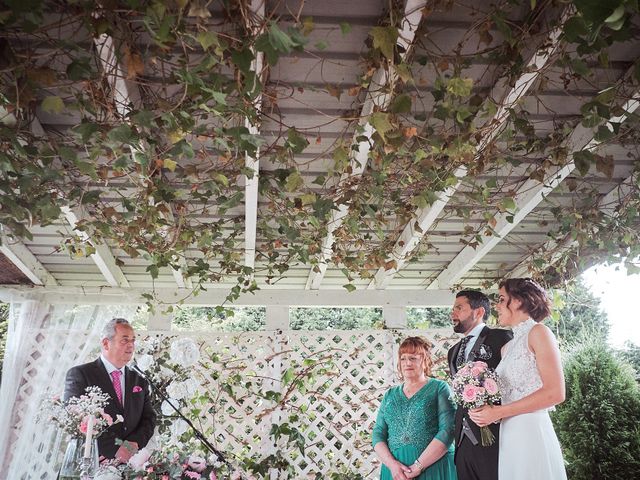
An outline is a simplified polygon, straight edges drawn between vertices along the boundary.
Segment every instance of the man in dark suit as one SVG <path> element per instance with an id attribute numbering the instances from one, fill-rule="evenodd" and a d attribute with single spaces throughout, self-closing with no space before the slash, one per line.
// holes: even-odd
<path id="1" fill-rule="evenodd" d="M 451 315 L 454 331 L 466 335 L 448 351 L 448 361 L 451 374 L 455 374 L 461 366 L 470 361 L 485 361 L 491 369 L 495 369 L 501 359 L 501 347 L 513 337 L 511 331 L 489 328 L 484 323 L 489 316 L 490 304 L 488 297 L 479 291 L 471 290 L 464 290 L 457 293 Z M 459 480 L 498 480 L 498 445 L 499 425 L 491 425 L 490 427 L 496 439 L 493 445 L 484 447 L 480 444 L 481 437 L 479 427 L 469 419 L 467 410 L 459 406 L 456 411 L 455 424 L 455 462 Z"/>
<path id="2" fill-rule="evenodd" d="M 110 459 L 116 458 L 124 462 L 137 450 L 144 447 L 153 435 L 155 424 L 155 414 L 150 402 L 149 387 L 145 379 L 126 366 L 133 356 L 135 341 L 135 332 L 127 320 L 120 318 L 114 318 L 106 324 L 102 332 L 101 347 L 101 356 L 94 361 L 71 368 L 66 374 L 64 400 L 83 395 L 87 386 L 97 386 L 111 397 L 104 411 L 115 419 L 117 415 L 123 416 L 124 421 L 113 425 L 103 432 L 98 439 L 98 454 Z M 117 446 L 116 439 L 128 442 L 124 445 Z"/>

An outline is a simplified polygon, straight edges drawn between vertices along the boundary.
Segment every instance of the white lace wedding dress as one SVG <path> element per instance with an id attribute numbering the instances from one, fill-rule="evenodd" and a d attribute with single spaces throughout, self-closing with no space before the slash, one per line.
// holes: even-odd
<path id="1" fill-rule="evenodd" d="M 499 441 L 499 480 L 566 480 L 566 473 L 559 443 L 547 409 L 503 419 L 501 423 Z M 528 334 L 536 323 L 533 319 L 529 319 L 513 328 L 514 338 L 505 345 L 501 361 L 496 370 L 500 377 L 500 383 L 503 404 L 511 403 L 531 394 L 542 386 L 535 355 L 528 348 Z"/>

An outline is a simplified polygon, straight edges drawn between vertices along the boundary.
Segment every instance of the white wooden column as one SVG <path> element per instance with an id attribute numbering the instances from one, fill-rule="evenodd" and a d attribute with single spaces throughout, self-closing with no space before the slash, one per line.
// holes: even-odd
<path id="1" fill-rule="evenodd" d="M 407 315 L 406 308 L 401 306 L 387 306 L 383 308 L 383 316 L 384 322 L 386 327 L 390 329 L 407 329 Z"/>

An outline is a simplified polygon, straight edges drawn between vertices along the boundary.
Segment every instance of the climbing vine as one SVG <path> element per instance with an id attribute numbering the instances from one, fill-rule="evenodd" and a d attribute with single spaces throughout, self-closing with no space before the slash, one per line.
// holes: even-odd
<path id="1" fill-rule="evenodd" d="M 429 2 L 409 55 L 398 41 L 405 2 L 390 1 L 384 17 L 371 29 L 361 57 L 362 74 L 350 85 L 305 86 L 304 82 L 276 86 L 269 83 L 269 73 L 282 59 L 328 48 L 326 41 L 311 43 L 315 20 L 296 13 L 255 15 L 246 1 L 175 0 L 168 2 L 135 0 L 79 1 L 4 0 L 0 9 L 1 88 L 0 93 L 0 222 L 16 237 L 30 237 L 31 226 L 57 223 L 67 208 L 84 212 L 76 226 L 62 231 L 61 247 L 74 257 L 89 256 L 101 240 L 133 257 L 143 257 L 153 279 L 167 266 L 192 279 L 196 292 L 209 284 L 233 279 L 229 300 L 258 287 L 252 276 L 259 271 L 274 283 L 295 263 L 317 264 L 331 216 L 342 204 L 348 208 L 344 220 L 335 231 L 330 261 L 342 268 L 350 291 L 354 277 L 371 278 L 377 269 L 395 267 L 388 255 L 401 229 L 419 209 L 432 205 L 447 188 L 458 185 L 457 169 L 467 169 L 455 199 L 439 219 L 462 218 L 469 222 L 459 241 L 475 247 L 493 233 L 496 211 L 516 215 L 515 191 L 526 178 L 543 181 L 549 173 L 570 161 L 566 139 L 578 124 L 593 130 L 596 142 L 638 145 L 637 115 L 622 110 L 640 84 L 640 62 L 582 105 L 579 116 L 557 116 L 549 133 L 539 131 L 535 116 L 536 100 L 553 79 L 543 72 L 527 97 L 533 100 L 510 107 L 504 127 L 491 138 L 492 120 L 501 106 L 481 81 L 487 75 L 509 86 L 526 71 L 527 48 L 556 28 L 563 30 L 549 66 L 562 69 L 559 88 L 569 91 L 577 85 L 596 85 L 594 71 L 612 64 L 608 53 L 620 43 L 637 41 L 638 4 L 631 0 L 532 1 L 524 8 L 522 2 L 503 0 L 475 16 L 454 51 L 444 52 L 431 39 L 436 32 L 427 19 L 435 12 L 453 8 L 452 1 Z M 560 259 L 552 246 L 533 253 L 533 274 L 555 284 L 590 262 L 622 257 L 634 260 L 640 253 L 638 154 L 633 153 L 633 178 L 613 211 L 597 203 L 602 196 L 589 171 L 613 178 L 614 158 L 585 149 L 570 155 L 578 172 L 559 187 L 574 194 L 575 201 L 551 208 L 557 224 L 548 236 L 565 252 Z M 286 124 L 277 103 L 305 88 L 352 100 L 352 108 L 327 122 L 341 122 L 348 137 L 355 127 L 355 144 L 339 135 L 318 157 L 331 159 L 328 170 L 309 176 L 298 157 L 324 142 L 317 129 Z M 246 157 L 258 157 L 274 167 L 259 171 L 258 242 L 254 269 L 244 263 L 244 181 L 257 173 L 247 167 Z M 351 176 L 357 142 L 367 142 L 370 148 L 362 176 Z M 363 113 L 362 105 L 380 88 L 392 96 L 388 104 Z M 414 256 L 438 252 L 427 234 Z M 335 28 L 347 36 L 353 26 L 337 22 Z M 383 86 L 374 74 L 381 69 L 388 75 Z M 470 220 L 479 216 L 487 223 L 480 229 Z M 260 133 L 260 127 L 268 123 L 275 134 Z M 370 138 L 364 132 L 365 119 L 374 131 Z M 255 68 L 257 57 L 264 58 L 262 69 Z M 484 72 L 470 74 L 482 64 Z M 396 232 L 389 235 L 390 218 Z"/>

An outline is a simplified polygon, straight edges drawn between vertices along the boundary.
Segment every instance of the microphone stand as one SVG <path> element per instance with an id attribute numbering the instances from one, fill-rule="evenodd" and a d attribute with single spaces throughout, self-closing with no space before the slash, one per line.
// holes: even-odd
<path id="1" fill-rule="evenodd" d="M 162 389 L 158 388 L 154 382 L 135 364 L 130 367 L 148 381 L 153 390 L 159 395 L 162 400 L 167 402 L 182 420 L 186 422 L 192 430 L 198 440 L 212 453 L 216 455 L 217 459 L 225 464 L 230 468 L 234 468 L 226 458 L 224 454 L 217 449 L 211 444 L 200 430 L 195 427 L 191 420 L 186 417 L 169 399 L 163 392 Z"/>

